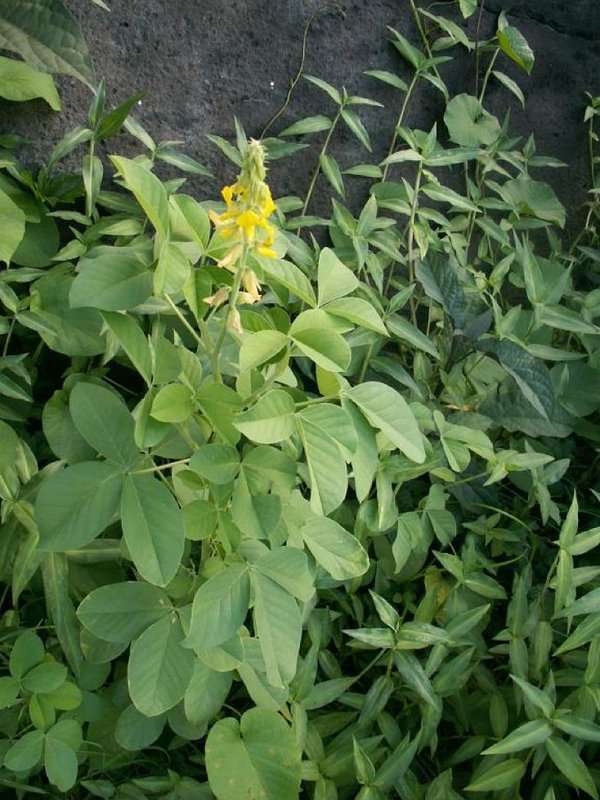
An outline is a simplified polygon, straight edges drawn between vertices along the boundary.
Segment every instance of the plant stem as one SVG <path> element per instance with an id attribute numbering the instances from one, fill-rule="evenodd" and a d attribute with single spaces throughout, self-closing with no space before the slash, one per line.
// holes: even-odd
<path id="1" fill-rule="evenodd" d="M 416 5 L 414 0 L 410 0 L 411 11 L 425 50 L 429 59 L 433 59 L 434 57 L 425 31 Z M 439 80 L 443 83 L 441 75 L 436 65 L 433 65 L 433 70 Z"/>
<path id="2" fill-rule="evenodd" d="M 212 354 L 213 368 L 213 374 L 216 382 L 222 382 L 222 379 L 219 360 L 222 347 L 226 336 L 228 324 L 236 308 L 238 298 L 244 271 L 246 268 L 246 264 L 248 248 L 247 242 L 245 240 L 235 276 L 227 307 L 224 316 L 221 330 Z"/>
<path id="3" fill-rule="evenodd" d="M 395 150 L 398 134 L 398 128 L 402 126 L 409 102 L 419 77 L 419 72 L 415 72 L 407 90 L 395 127 L 393 136 L 390 145 L 387 156 L 389 158 Z M 389 163 L 385 165 L 382 178 L 382 182 L 386 180 L 387 175 L 390 165 Z"/>
<path id="4" fill-rule="evenodd" d="M 329 395 L 320 397 L 308 399 L 309 400 L 299 402 L 295 404 L 296 409 L 300 409 L 309 405 L 317 403 L 326 402 L 339 399 L 339 395 Z"/>
<path id="5" fill-rule="evenodd" d="M 365 354 L 365 358 L 364 358 L 358 378 L 358 382 L 359 384 L 363 382 L 374 350 L 374 342 L 371 342 Z"/>
<path id="6" fill-rule="evenodd" d="M 480 31 L 483 13 L 484 10 L 485 0 L 481 0 L 477 21 L 476 30 L 475 55 L 475 95 L 478 95 L 479 80 L 480 36 Z"/>
<path id="7" fill-rule="evenodd" d="M 414 226 L 422 175 L 422 161 L 419 164 L 416 178 L 409 222 L 408 241 L 407 246 L 408 252 L 407 251 L 409 279 L 410 283 L 414 283 L 415 278 L 414 267 L 414 256 L 413 252 L 414 244 Z M 411 317 L 413 324 L 416 324 L 416 302 L 414 296 L 410 296 L 410 301 Z"/>
<path id="8" fill-rule="evenodd" d="M 497 47 L 492 56 L 488 65 L 484 78 L 482 85 L 481 93 L 479 95 L 479 99 L 480 103 L 482 103 L 486 92 L 488 83 L 494 66 L 497 58 L 500 52 L 500 48 Z"/>
<path id="9" fill-rule="evenodd" d="M 165 298 L 172 309 L 186 328 L 202 348 L 205 352 L 207 350 L 206 346 L 199 334 L 190 324 L 175 303 L 174 303 L 169 295 L 165 295 Z"/>
<path id="10" fill-rule="evenodd" d="M 166 463 L 162 465 L 135 471 L 131 474 L 146 474 L 160 472 L 167 470 L 179 465 L 189 463 L 190 458 L 186 458 Z"/>
<path id="11" fill-rule="evenodd" d="M 307 47 L 310 30 L 315 20 L 320 16 L 330 13 L 336 13 L 345 16 L 343 9 L 336 2 L 330 6 L 318 9 L 311 15 L 306 24 L 303 33 L 300 62 L 296 73 L 289 83 L 288 89 L 285 100 L 278 110 L 274 113 L 265 125 L 260 135 L 260 139 L 264 139 L 267 132 L 272 126 L 287 109 L 291 101 L 292 95 L 297 85 L 304 73 L 304 66 L 306 58 Z"/>
<path id="12" fill-rule="evenodd" d="M 343 107 L 343 103 L 339 108 L 333 120 L 322 148 L 320 152 L 319 157 L 308 188 L 304 204 L 302 210 L 302 216 L 305 216 L 317 182 L 321 169 L 321 159 L 326 153 L 331 140 L 332 136 L 340 118 Z M 301 229 L 298 230 L 298 236 L 301 232 Z"/>
<path id="13" fill-rule="evenodd" d="M 4 343 L 2 354 L 2 357 L 5 357 L 7 355 L 10 342 L 14 330 L 16 319 L 17 318 L 13 317 L 10 322 L 9 326 Z"/>

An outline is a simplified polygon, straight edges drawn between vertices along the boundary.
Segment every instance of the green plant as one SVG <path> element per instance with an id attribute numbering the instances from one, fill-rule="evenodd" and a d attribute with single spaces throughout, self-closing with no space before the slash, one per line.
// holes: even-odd
<path id="1" fill-rule="evenodd" d="M 411 74 L 374 71 L 370 75 L 399 89 L 398 120 L 385 161 L 344 167 L 328 151 L 338 125 L 346 125 L 369 153 L 371 139 L 355 108 L 379 103 L 309 77 L 333 102 L 334 113 L 301 119 L 261 144 L 248 139 L 239 121 L 235 144 L 211 136 L 241 175 L 219 201 L 200 201 L 182 191 L 183 179 L 158 177 L 160 163 L 197 175 L 207 171 L 168 142 L 158 144 L 129 113 L 137 97 L 108 113 L 102 84 L 95 92 L 85 125 L 66 135 L 36 175 L 22 167 L 8 139 L 0 176 L 2 345 L 0 364 L 0 577 L 5 585 L 0 641 L 1 785 L 21 796 L 69 792 L 71 797 L 247 800 L 346 799 L 448 800 L 475 795 L 497 799 L 568 800 L 576 790 L 598 797 L 600 601 L 596 499 L 600 403 L 596 133 L 597 99 L 587 106 L 592 190 L 585 229 L 565 246 L 565 210 L 549 185 L 535 179 L 535 168 L 559 166 L 485 110 L 486 87 L 495 78 L 523 103 L 521 89 L 497 64 L 505 57 L 529 72 L 534 58 L 524 38 L 503 14 L 491 41 L 473 42 L 455 20 L 419 10 L 412 2 L 420 48 L 393 29 L 391 39 Z M 291 156 L 324 133 L 307 196 L 271 199 L 263 160 Z M 427 132 L 408 128 L 411 98 L 420 81 L 432 83 L 447 99 L 443 124 Z M 442 73 L 453 47 L 475 51 L 479 92 L 450 97 Z M 111 156 L 115 186 L 111 190 L 95 147 L 125 127 L 145 148 L 136 159 Z M 310 215 L 311 197 L 329 185 L 334 192 L 331 218 Z M 346 181 L 369 180 L 362 209 L 344 206 Z M 61 160 L 85 146 L 79 173 L 59 171 Z M 476 11 L 476 0 L 459 0 L 465 17 Z"/>

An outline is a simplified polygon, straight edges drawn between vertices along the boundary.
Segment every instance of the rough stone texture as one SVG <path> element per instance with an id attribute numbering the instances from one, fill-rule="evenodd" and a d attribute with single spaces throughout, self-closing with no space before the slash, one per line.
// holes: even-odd
<path id="1" fill-rule="evenodd" d="M 397 92 L 362 74 L 368 68 L 392 69 L 407 77 L 410 71 L 387 41 L 386 26 L 390 24 L 417 42 L 408 0 L 346 0 L 342 14 L 322 0 L 150 0 L 109 0 L 112 11 L 109 15 L 85 0 L 66 0 L 80 20 L 95 62 L 98 76 L 106 78 L 110 102 L 117 103 L 141 89 L 147 93 L 137 114 L 155 138 L 185 141 L 185 150 L 214 170 L 216 180 L 194 179 L 189 185 L 199 196 L 214 192 L 223 179 L 231 177 L 231 169 L 204 136 L 208 131 L 230 137 L 234 112 L 252 135 L 259 135 L 267 120 L 284 100 L 290 79 L 298 68 L 303 25 L 317 8 L 323 12 L 311 27 L 305 69 L 338 86 L 345 84 L 351 92 L 376 98 L 385 104 L 385 109 L 366 108 L 360 112 L 372 135 L 375 153 L 371 157 L 346 130 L 336 135 L 332 150 L 344 167 L 360 162 L 377 161 L 385 154 L 401 97 Z M 561 158 L 569 169 L 541 172 L 540 177 L 551 180 L 573 220 L 578 221 L 588 185 L 586 133 L 582 120 L 586 91 L 600 95 L 600 0 L 487 0 L 481 19 L 481 36 L 490 35 L 503 8 L 531 44 L 537 61 L 530 78 L 504 59 L 497 66 L 518 80 L 528 99 L 524 111 L 498 83 L 491 82 L 487 105 L 500 116 L 510 107 L 514 132 L 525 135 L 534 130 L 539 152 Z M 61 80 L 64 114 L 52 114 L 41 102 L 19 107 L 0 103 L 0 130 L 16 130 L 37 140 L 26 156 L 34 163 L 65 130 L 84 121 L 88 90 L 70 80 Z M 272 180 L 277 194 L 305 191 L 321 140 L 315 137 L 313 147 L 291 161 L 273 163 Z M 302 80 L 276 130 L 305 115 L 332 112 L 332 102 L 316 88 Z M 417 93 L 406 122 L 428 130 L 444 111 L 440 95 L 428 85 Z M 474 91 L 473 60 L 460 59 L 442 69 L 453 92 Z M 109 144 L 112 151 L 135 152 L 137 145 L 126 135 Z M 352 179 L 354 200 L 365 188 L 361 179 Z M 473 17 L 468 26 L 472 36 L 477 17 Z M 436 10 L 446 14 L 448 5 Z"/>

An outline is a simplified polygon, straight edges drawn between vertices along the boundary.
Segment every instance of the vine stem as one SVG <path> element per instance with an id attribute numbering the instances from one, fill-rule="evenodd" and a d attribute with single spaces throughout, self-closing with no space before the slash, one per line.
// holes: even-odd
<path id="1" fill-rule="evenodd" d="M 479 95 L 479 102 L 482 103 L 486 92 L 489 79 L 497 58 L 500 52 L 500 48 L 498 46 L 494 52 L 491 58 L 486 71 L 482 85 L 481 93 Z"/>
<path id="2" fill-rule="evenodd" d="M 330 13 L 337 13 L 344 16 L 343 9 L 336 2 L 330 6 L 317 10 L 311 15 L 306 24 L 303 33 L 300 62 L 295 75 L 290 81 L 285 100 L 278 110 L 272 115 L 265 125 L 259 138 L 264 139 L 267 132 L 286 110 L 291 102 L 292 95 L 297 85 L 304 73 L 304 66 L 306 58 L 309 32 L 316 19 L 321 16 Z"/>
<path id="3" fill-rule="evenodd" d="M 407 252 L 409 279 L 410 283 L 414 283 L 415 278 L 414 263 L 414 226 L 423 169 L 423 162 L 419 162 L 417 174 L 415 182 L 413 199 L 412 201 L 408 235 Z M 411 295 L 410 300 L 411 318 L 414 325 L 416 325 L 416 305 L 414 297 Z"/>
<path id="4" fill-rule="evenodd" d="M 479 95 L 479 70 L 480 48 L 480 31 L 485 4 L 485 0 L 481 0 L 478 16 L 476 28 L 475 58 L 475 95 Z"/>
<path id="5" fill-rule="evenodd" d="M 202 339 L 196 330 L 193 328 L 169 295 L 165 294 L 165 298 L 171 308 L 178 317 L 182 323 L 202 348 L 204 350 L 206 350 L 206 346 Z"/>
<path id="6" fill-rule="evenodd" d="M 421 18 L 414 0 L 410 0 L 411 11 L 422 41 L 424 47 L 429 58 L 432 59 L 434 58 L 427 35 L 423 27 Z M 435 63 L 433 66 L 433 70 L 439 80 L 443 83 L 441 75 Z"/>
<path id="7" fill-rule="evenodd" d="M 408 106 L 419 76 L 419 72 L 415 72 L 407 90 L 395 127 L 394 132 L 388 152 L 387 159 L 391 156 L 395 150 L 398 136 L 398 128 L 402 125 Z M 391 165 L 387 163 L 384 168 L 382 179 L 382 181 L 386 181 L 387 174 Z"/>
<path id="8" fill-rule="evenodd" d="M 219 360 L 222 347 L 226 336 L 228 324 L 236 308 L 238 298 L 244 271 L 245 272 L 248 249 L 247 241 L 244 239 L 242 250 L 229 299 L 228 305 L 223 320 L 221 330 L 212 355 L 213 369 L 213 374 L 216 382 L 222 382 L 222 379 Z"/>
<path id="9" fill-rule="evenodd" d="M 322 158 L 326 153 L 330 143 L 331 139 L 339 121 L 343 107 L 344 107 L 342 103 L 337 111 L 320 152 L 318 160 L 309 185 L 302 210 L 302 216 L 305 216 L 315 188 L 317 180 L 321 171 L 321 162 Z M 301 228 L 298 233 L 298 236 L 301 232 Z"/>

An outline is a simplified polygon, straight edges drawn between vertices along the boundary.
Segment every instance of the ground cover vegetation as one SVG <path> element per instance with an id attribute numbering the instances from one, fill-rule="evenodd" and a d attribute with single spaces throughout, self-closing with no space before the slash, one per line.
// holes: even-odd
<path id="1" fill-rule="evenodd" d="M 480 13 L 475 0 L 429 10 L 412 3 L 414 30 L 388 32 L 399 59 L 397 73 L 371 70 L 372 96 L 362 98 L 317 76 L 303 75 L 324 93 L 320 114 L 293 121 L 293 93 L 278 133 L 255 142 L 237 120 L 235 141 L 208 137 L 230 159 L 232 180 L 217 198 L 186 193 L 185 177 L 207 171 L 172 142 L 157 143 L 131 113 L 138 97 L 110 109 L 75 21 L 59 0 L 0 0 L 0 47 L 17 55 L 0 57 L 0 96 L 15 102 L 39 97 L 61 110 L 52 71 L 76 76 L 93 89 L 90 107 L 35 171 L 19 162 L 19 137 L 0 135 L 0 579 L 0 784 L 6 797 L 202 800 L 347 800 L 457 800 L 464 798 L 552 800 L 599 795 L 600 585 L 598 508 L 600 375 L 600 218 L 596 124 L 600 98 L 581 99 L 589 139 L 590 189 L 583 230 L 565 235 L 566 211 L 537 169 L 563 166 L 510 132 L 510 114 L 500 120 L 485 109 L 489 82 L 503 84 L 508 106 L 526 99 L 505 65 L 534 69 L 534 53 L 504 13 L 491 39 L 468 36 L 463 21 Z M 385 160 L 375 158 L 360 109 L 376 104 L 380 81 L 397 88 L 398 119 Z M 278 197 L 267 171 L 270 161 L 312 155 L 316 167 L 307 195 Z M 428 132 L 407 127 L 415 88 L 428 81 L 446 100 L 444 117 Z M 447 64 L 460 49 L 471 52 L 477 89 L 451 96 L 443 78 Z M 330 155 L 329 144 L 345 126 L 364 148 L 364 163 L 348 165 Z M 364 189 L 363 208 L 349 208 L 345 188 L 357 180 Z M 315 216 L 312 203 L 317 193 L 331 195 L 331 216 Z M 124 135 L 140 145 L 135 159 L 117 154 Z M 97 145 L 108 140 L 112 156 L 103 163 Z"/>

